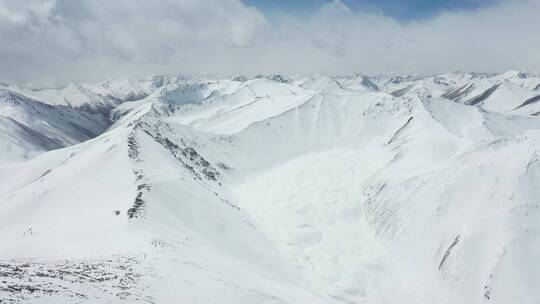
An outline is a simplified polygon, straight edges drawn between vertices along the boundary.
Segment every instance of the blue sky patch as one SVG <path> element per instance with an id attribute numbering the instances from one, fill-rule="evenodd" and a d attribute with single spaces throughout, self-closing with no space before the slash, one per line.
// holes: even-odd
<path id="1" fill-rule="evenodd" d="M 398 20 L 405 21 L 421 19 L 427 19 L 445 12 L 474 10 L 486 7 L 497 3 L 500 0 L 340 0 L 354 11 L 363 11 L 383 14 Z M 306 12 L 316 9 L 322 5 L 332 0 L 243 0 L 246 4 L 254 6 L 266 12 L 270 13 L 278 11 L 290 13 L 294 14 Z"/>

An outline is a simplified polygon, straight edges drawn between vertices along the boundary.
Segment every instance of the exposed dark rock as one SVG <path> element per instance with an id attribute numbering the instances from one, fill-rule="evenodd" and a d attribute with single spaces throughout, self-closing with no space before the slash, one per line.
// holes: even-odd
<path id="1" fill-rule="evenodd" d="M 379 87 L 368 77 L 363 75 L 361 84 L 365 87 L 374 91 L 379 91 Z"/>
<path id="2" fill-rule="evenodd" d="M 139 150 L 138 152 L 139 146 L 135 138 L 135 136 L 132 132 L 128 137 L 127 141 L 128 143 L 128 153 L 129 157 L 133 159 L 137 159 L 139 156 Z"/>
<path id="3" fill-rule="evenodd" d="M 255 79 L 266 78 L 273 81 L 284 83 L 291 83 L 292 81 L 292 79 L 291 79 L 286 76 L 278 74 L 275 74 L 271 75 L 267 75 L 269 76 L 261 75 L 257 75 L 256 74 Z"/>
<path id="4" fill-rule="evenodd" d="M 242 75 L 237 75 L 233 76 L 231 80 L 233 81 L 242 82 L 246 82 L 248 80 L 247 77 L 246 77 Z"/>
<path id="5" fill-rule="evenodd" d="M 538 101 L 540 101 L 540 95 L 536 96 L 535 96 L 526 100 L 520 105 L 513 109 L 515 110 L 521 108 L 530 104 L 532 104 Z"/>
<path id="6" fill-rule="evenodd" d="M 399 129 L 395 132 L 394 133 L 390 139 L 387 143 L 387 145 L 391 143 L 397 139 L 399 135 L 403 132 L 411 122 L 413 119 L 412 115 Z"/>
<path id="7" fill-rule="evenodd" d="M 466 101 L 464 104 L 469 105 L 476 105 L 482 102 L 488 98 L 498 89 L 501 84 L 500 83 L 493 86 L 486 90 L 482 93 L 481 94 Z"/>
<path id="8" fill-rule="evenodd" d="M 449 86 L 449 83 L 445 81 L 446 80 L 442 77 L 435 77 L 433 80 L 434 83 L 441 85 Z"/>
<path id="9" fill-rule="evenodd" d="M 106 301 L 99 296 L 115 296 L 120 291 L 125 292 L 125 299 L 131 302 L 139 302 L 152 303 L 152 299 L 145 296 L 139 296 L 136 289 L 139 279 L 143 275 L 134 267 L 139 263 L 135 259 L 128 257 L 118 257 L 114 259 L 90 261 L 86 260 L 41 262 L 29 261 L 0 261 L 0 303 L 11 303 L 30 302 L 38 298 L 45 298 L 51 295 L 70 298 L 75 302 L 82 300 L 92 300 L 92 302 L 101 302 Z M 92 294 L 84 294 L 74 290 L 92 290 Z M 72 288 L 76 285 L 80 288 Z"/>
<path id="10" fill-rule="evenodd" d="M 460 235 L 457 235 L 451 245 L 448 247 L 443 256 L 438 267 L 438 269 L 441 269 L 447 259 L 450 255 L 453 248 L 459 243 L 460 239 Z"/>
<path id="11" fill-rule="evenodd" d="M 414 85 L 410 85 L 406 87 L 395 91 L 390 94 L 395 97 L 400 97 L 406 94 Z"/>
<path id="12" fill-rule="evenodd" d="M 141 217 L 142 210 L 145 203 L 144 200 L 141 199 L 142 195 L 142 193 L 138 192 L 132 207 L 127 211 L 128 218 L 131 219 L 137 217 Z"/>
<path id="13" fill-rule="evenodd" d="M 457 88 L 449 91 L 441 95 L 441 97 L 454 101 L 458 100 L 463 96 L 467 94 L 474 88 L 473 84 L 467 84 Z"/>
<path id="14" fill-rule="evenodd" d="M 181 138 L 180 143 L 184 146 L 183 148 L 166 137 L 164 137 L 158 130 L 152 130 L 147 127 L 141 125 L 145 133 L 152 137 L 156 142 L 160 144 L 166 149 L 188 170 L 192 172 L 196 179 L 202 179 L 202 175 L 207 179 L 213 181 L 217 181 L 217 178 L 220 174 L 218 170 L 211 165 L 211 163 L 202 156 L 192 147 L 188 146 L 185 140 Z"/>
<path id="15" fill-rule="evenodd" d="M 489 286 L 484 286 L 484 297 L 486 300 L 490 300 L 491 298 L 491 290 Z"/>
<path id="16" fill-rule="evenodd" d="M 225 170 L 230 170 L 231 168 L 226 164 L 222 162 L 219 162 L 215 165 L 218 167 Z"/>

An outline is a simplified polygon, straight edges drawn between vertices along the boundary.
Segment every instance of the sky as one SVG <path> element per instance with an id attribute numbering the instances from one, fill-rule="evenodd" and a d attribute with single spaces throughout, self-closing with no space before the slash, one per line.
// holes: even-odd
<path id="1" fill-rule="evenodd" d="M 277 73 L 290 74 L 324 73 L 329 74 L 361 73 L 370 75 L 389 74 L 432 74 L 456 71 L 500 72 L 510 70 L 540 71 L 540 19 L 536 16 L 540 8 L 540 0 L 241 0 L 0 0 L 0 81 L 10 83 L 49 84 L 71 82 L 93 82 L 111 78 L 139 77 L 156 74 L 213 75 L 243 74 L 248 75 Z"/>

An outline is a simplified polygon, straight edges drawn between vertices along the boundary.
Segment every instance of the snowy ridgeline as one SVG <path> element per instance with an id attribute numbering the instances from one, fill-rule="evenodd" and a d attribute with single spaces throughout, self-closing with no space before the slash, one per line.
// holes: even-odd
<path id="1" fill-rule="evenodd" d="M 13 85 L 0 86 L 0 303 L 489 303 L 539 303 L 540 271 L 535 267 L 540 257 L 540 162 L 540 76 L 527 73 L 509 72 L 503 74 L 455 73 L 427 77 L 307 76 L 288 77 L 279 75 L 222 79 L 168 77 L 74 85 L 56 89 L 30 89 Z"/>

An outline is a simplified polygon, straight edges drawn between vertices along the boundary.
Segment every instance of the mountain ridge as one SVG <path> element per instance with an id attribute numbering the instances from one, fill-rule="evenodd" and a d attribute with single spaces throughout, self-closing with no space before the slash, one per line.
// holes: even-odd
<path id="1" fill-rule="evenodd" d="M 539 80 L 535 76 L 511 72 L 497 75 L 448 74 L 429 77 L 378 78 L 355 75 L 341 77 L 319 76 L 274 76 L 236 79 L 174 78 L 166 80 L 140 99 L 118 103 L 110 112 L 112 122 L 93 136 L 51 151 L 37 151 L 30 159 L 0 164 L 0 237 L 5 245 L 0 250 L 0 275 L 5 282 L 0 297 L 14 302 L 39 303 L 49 300 L 92 302 L 107 301 L 168 303 L 172 302 L 209 303 L 218 298 L 224 303 L 361 303 L 453 303 L 534 303 L 540 296 L 535 287 L 540 277 L 529 268 L 540 255 L 537 186 L 539 169 L 540 123 L 534 102 L 517 109 Z M 38 106 L 54 112 L 89 114 L 82 107 Z M 472 106 L 466 102 L 499 84 L 491 94 Z M 448 94 L 472 82 L 475 88 L 464 95 Z M 77 269 L 94 268 L 93 278 L 84 277 Z M 8 131 L 16 136 L 19 129 L 10 127 Z M 4 116 L 20 112 L 21 106 Z"/>

